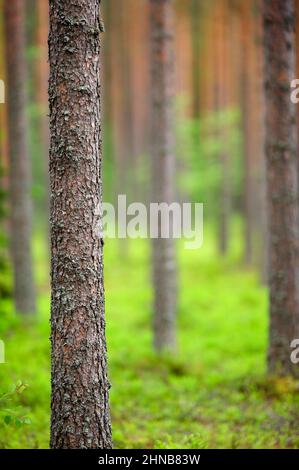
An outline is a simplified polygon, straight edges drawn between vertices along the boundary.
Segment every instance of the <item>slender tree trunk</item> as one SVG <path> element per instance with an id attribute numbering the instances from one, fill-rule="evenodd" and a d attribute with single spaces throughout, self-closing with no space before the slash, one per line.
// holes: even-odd
<path id="1" fill-rule="evenodd" d="M 200 18 L 202 5 L 201 4 L 201 0 L 191 0 L 191 28 L 192 50 L 192 57 L 193 61 L 192 68 L 192 114 L 194 119 L 198 119 L 200 114 L 200 33 L 201 33 L 200 29 L 201 23 Z"/>
<path id="2" fill-rule="evenodd" d="M 243 138 L 244 168 L 244 214 L 245 218 L 244 222 L 245 226 L 244 234 L 245 262 L 250 265 L 253 262 L 255 218 L 255 200 L 256 192 L 254 176 L 254 150 L 253 121 L 253 99 L 252 99 L 254 83 L 252 75 L 253 71 L 253 55 L 254 37 L 252 33 L 252 22 L 253 24 L 252 13 L 253 5 L 251 1 L 247 1 L 242 4 L 242 35 L 243 43 L 242 60 L 241 93 L 243 117 Z"/>
<path id="3" fill-rule="evenodd" d="M 49 15 L 48 8 L 49 10 L 48 2 L 43 0 L 36 3 L 36 8 L 37 16 L 36 39 L 36 43 L 38 47 L 39 56 L 36 65 L 36 100 L 39 108 L 40 118 L 39 127 L 40 125 L 40 138 L 45 162 L 48 162 L 49 146 L 49 137 L 48 112 L 47 87 L 49 71 L 48 64 L 46 60 L 47 39 L 49 30 Z"/>
<path id="4" fill-rule="evenodd" d="M 215 108 L 217 115 L 217 134 L 218 139 L 221 144 L 221 149 L 219 155 L 221 170 L 220 197 L 219 200 L 219 250 L 222 255 L 226 254 L 229 249 L 230 223 L 231 213 L 231 201 L 232 197 L 231 190 L 231 164 L 230 151 L 228 143 L 228 133 L 223 117 L 229 108 L 229 88 L 228 71 L 229 67 L 228 63 L 227 30 L 227 4 L 226 0 L 217 0 L 215 24 L 216 30 L 216 40 L 215 69 L 216 73 L 215 78 L 216 79 Z"/>
<path id="5" fill-rule="evenodd" d="M 7 115 L 6 108 L 5 104 L 1 100 L 2 96 L 0 96 L 0 159 L 1 171 L 5 172 L 5 177 L 2 173 L 1 175 L 3 187 L 6 191 L 8 185 L 6 174 L 8 166 L 8 146 Z M 4 37 L 4 25 L 3 2 L 5 0 L 0 0 L 0 80 L 2 80 L 4 84 L 4 101 L 5 99 L 5 87 L 6 79 L 5 60 Z"/>
<path id="6" fill-rule="evenodd" d="M 171 203 L 174 198 L 174 134 L 173 111 L 174 86 L 173 9 L 172 0 L 150 0 L 151 44 L 151 65 L 152 121 L 152 201 Z M 174 350 L 176 346 L 176 278 L 175 248 L 173 238 L 160 238 L 153 239 L 152 250 L 154 297 L 154 346 L 157 351 L 166 350 Z"/>
<path id="7" fill-rule="evenodd" d="M 49 138 L 48 105 L 47 90 L 49 71 L 48 63 L 46 59 L 47 53 L 47 39 L 49 31 L 49 6 L 48 1 L 42 0 L 36 2 L 36 6 L 37 24 L 35 34 L 39 54 L 35 66 L 35 99 L 38 106 L 38 126 L 40 146 L 42 153 L 43 166 L 42 164 L 45 188 L 44 205 L 48 216 L 50 203 L 49 198 L 49 177 L 48 173 L 49 159 Z"/>
<path id="8" fill-rule="evenodd" d="M 299 0 L 295 0 L 295 18 L 296 16 L 295 31 L 296 51 L 296 77 L 293 77 L 298 79 L 299 77 Z M 298 143 L 299 141 L 299 107 L 297 104 L 297 133 Z M 299 159 L 299 147 L 298 149 L 298 161 Z"/>
<path id="9" fill-rule="evenodd" d="M 113 197 L 113 182 L 115 175 L 115 170 L 116 164 L 115 157 L 113 125 L 113 99 L 112 60 L 113 55 L 111 54 L 112 48 L 110 39 L 113 34 L 111 18 L 113 15 L 112 3 L 105 1 L 103 3 L 103 12 L 105 24 L 105 28 L 110 32 L 103 38 L 103 69 L 102 78 L 104 91 L 102 97 L 103 101 L 102 112 L 102 120 L 104 124 L 105 132 L 104 160 L 105 182 L 105 188 L 104 197 L 107 202 L 111 200 L 115 203 L 116 201 Z"/>
<path id="10" fill-rule="evenodd" d="M 9 139 L 10 200 L 11 244 L 11 251 L 14 275 L 14 298 L 17 311 L 24 314 L 35 313 L 35 296 L 33 280 L 31 247 L 32 203 L 30 193 L 30 179 L 31 171 L 26 139 L 27 138 L 26 99 L 25 35 L 24 30 L 24 8 L 25 4 L 23 0 L 11 0 L 4 3 L 6 50 L 8 125 Z"/>
<path id="11" fill-rule="evenodd" d="M 257 247 L 255 260 L 259 269 L 260 279 L 263 284 L 267 285 L 268 281 L 268 257 L 269 253 L 268 246 L 268 225 L 267 220 L 268 214 L 266 200 L 266 168 L 265 153 L 264 149 L 265 145 L 265 124 L 264 113 L 265 109 L 263 84 L 264 80 L 263 53 L 263 17 L 262 12 L 263 4 L 263 0 L 253 0 L 254 24 L 254 29 L 253 33 L 255 41 L 255 65 L 253 73 L 255 77 L 254 86 L 254 122 L 255 150 L 254 150 L 257 160 L 255 174 L 257 186 L 255 201 L 255 221 L 257 232 Z"/>
<path id="12" fill-rule="evenodd" d="M 127 0 L 126 2 L 118 1 L 117 7 L 119 11 L 119 42 L 118 47 L 120 55 L 120 61 L 122 76 L 122 85 L 127 92 L 122 93 L 121 120 L 121 130 L 123 133 L 123 144 L 122 148 L 123 156 L 122 158 L 123 166 L 121 177 L 121 184 L 128 198 L 132 197 L 132 181 L 130 181 L 130 174 L 134 172 L 136 168 L 134 164 L 133 151 L 133 108 L 132 104 L 133 100 L 132 89 L 132 79 L 131 60 L 130 49 L 126 43 L 130 38 L 130 21 L 132 21 L 132 17 L 130 15 L 130 2 Z M 131 166 L 131 171 L 127 172 L 128 166 Z"/>
<path id="13" fill-rule="evenodd" d="M 50 0 L 50 25 L 49 44 L 50 78 L 49 92 L 50 116 L 51 248 L 52 252 L 51 277 L 52 294 L 51 299 L 52 353 L 51 448 L 111 448 L 111 437 L 105 330 L 103 271 L 103 244 L 100 231 L 101 223 L 102 186 L 101 163 L 102 154 L 101 141 L 101 107 L 99 78 L 100 66 L 100 0 L 73 0 L 69 2 Z"/>
<path id="14" fill-rule="evenodd" d="M 298 207 L 298 175 L 297 150 L 296 108 L 290 99 L 290 82 L 295 76 L 294 0 L 264 0 L 264 14 L 265 79 L 266 105 L 266 153 L 267 175 L 267 192 L 269 219 L 270 297 L 270 340 L 268 356 L 268 364 L 270 373 L 287 374 L 296 371 L 290 360 L 290 343 L 294 338 L 298 338 L 299 328 L 299 288 L 298 265 L 299 216 Z"/>

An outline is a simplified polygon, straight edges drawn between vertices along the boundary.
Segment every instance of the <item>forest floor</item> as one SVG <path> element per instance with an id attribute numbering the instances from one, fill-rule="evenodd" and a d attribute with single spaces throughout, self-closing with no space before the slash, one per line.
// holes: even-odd
<path id="1" fill-rule="evenodd" d="M 267 296 L 255 273 L 241 265 L 238 246 L 230 256 L 222 259 L 217 255 L 213 244 L 205 242 L 203 248 L 196 251 L 180 250 L 180 297 L 178 317 L 179 339 L 179 350 L 176 357 L 157 357 L 152 351 L 151 322 L 151 298 L 148 244 L 140 241 L 132 242 L 126 247 L 120 247 L 116 241 L 107 241 L 105 245 L 105 265 L 107 328 L 111 390 L 111 401 L 114 441 L 115 448 L 299 448 L 298 422 L 299 418 L 299 401 L 298 384 L 289 379 L 275 379 L 265 377 L 265 363 L 267 336 Z M 49 290 L 43 242 L 38 238 L 35 244 L 39 300 L 38 319 L 21 321 L 13 314 L 11 302 L 2 300 L 0 304 L 0 338 L 5 341 L 6 363 L 0 365 L 0 448 L 47 448 L 49 444 L 50 372 L 49 329 Z M 120 257 L 120 251 L 124 252 L 128 249 L 127 255 Z"/>

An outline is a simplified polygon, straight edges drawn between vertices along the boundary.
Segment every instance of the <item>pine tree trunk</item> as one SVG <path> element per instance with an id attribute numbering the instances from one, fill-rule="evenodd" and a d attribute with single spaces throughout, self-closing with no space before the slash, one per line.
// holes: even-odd
<path id="1" fill-rule="evenodd" d="M 192 50 L 192 61 L 193 59 L 192 70 L 192 115 L 194 119 L 198 119 L 200 114 L 200 40 L 201 30 L 200 32 L 201 20 L 200 22 L 202 4 L 201 6 L 201 0 L 191 0 L 191 28 Z"/>
<path id="2" fill-rule="evenodd" d="M 6 108 L 5 104 L 0 101 L 0 160 L 1 172 L 5 172 L 1 174 L 1 178 L 3 186 L 3 190 L 6 191 L 8 187 L 7 175 L 8 161 L 8 138 L 7 119 L 7 115 Z M 0 0 L 0 65 L 0 78 L 4 83 L 4 96 L 5 94 L 6 72 L 5 56 L 4 39 L 4 25 L 3 2 L 5 0 Z M 5 101 L 5 95 L 4 98 Z"/>
<path id="3" fill-rule="evenodd" d="M 45 188 L 44 203 L 45 212 L 48 216 L 50 203 L 49 198 L 49 177 L 48 173 L 49 159 L 49 143 L 48 100 L 47 91 L 49 71 L 48 61 L 46 61 L 47 51 L 47 40 L 49 32 L 49 3 L 43 0 L 36 3 L 36 23 L 37 23 L 35 32 L 36 42 L 38 49 L 38 55 L 35 66 L 35 94 L 34 98 L 38 107 L 38 121 L 37 119 L 39 141 L 42 154 L 42 161 L 43 180 Z"/>
<path id="4" fill-rule="evenodd" d="M 290 342 L 299 336 L 299 297 L 298 256 L 299 224 L 298 215 L 298 175 L 297 152 L 296 109 L 290 98 L 290 82 L 295 76 L 294 0 L 264 0 L 264 36 L 265 58 L 266 126 L 267 194 L 269 217 L 269 251 L 270 273 L 270 340 L 268 356 L 268 366 L 271 373 L 285 374 L 292 373 L 295 369 L 290 360 Z"/>
<path id="5" fill-rule="evenodd" d="M 217 137 L 221 145 L 221 149 L 219 153 L 221 172 L 220 194 L 219 201 L 219 252 L 224 255 L 229 251 L 230 239 L 230 224 L 232 199 L 231 188 L 231 162 L 230 151 L 228 143 L 228 132 L 223 117 L 229 108 L 229 87 L 228 72 L 229 68 L 228 59 L 227 34 L 227 26 L 228 22 L 227 11 L 227 4 L 226 0 L 217 0 L 215 20 L 216 36 L 215 69 L 216 73 L 215 77 L 216 81 L 215 106 L 217 121 Z"/>
<path id="6" fill-rule="evenodd" d="M 255 225 L 255 201 L 256 191 L 254 177 L 254 156 L 253 119 L 253 91 L 254 83 L 252 75 L 253 71 L 253 55 L 254 37 L 252 31 L 252 25 L 253 21 L 252 16 L 253 5 L 251 1 L 247 1 L 242 4 L 242 43 L 243 47 L 242 54 L 241 96 L 242 104 L 242 114 L 243 120 L 242 124 L 243 132 L 244 175 L 244 222 L 245 226 L 244 235 L 244 251 L 246 264 L 251 264 L 253 260 L 254 231 Z"/>
<path id="7" fill-rule="evenodd" d="M 111 448 L 111 431 L 109 405 L 109 384 L 107 373 L 104 304 L 103 267 L 103 243 L 100 237 L 102 181 L 101 168 L 102 155 L 101 128 L 101 109 L 99 75 L 100 69 L 100 0 L 74 0 L 67 2 L 50 0 L 50 27 L 49 42 L 50 82 L 49 89 L 50 123 L 51 245 L 52 256 L 51 275 L 52 294 L 51 299 L 52 353 L 51 448 Z"/>
<path id="8" fill-rule="evenodd" d="M 10 194 L 11 252 L 14 275 L 14 295 L 16 310 L 23 314 L 35 313 L 35 296 L 33 280 L 31 248 L 32 204 L 30 193 L 30 182 L 31 170 L 26 139 L 27 135 L 26 104 L 26 74 L 25 59 L 24 4 L 23 0 L 4 1 L 6 55 L 7 85 L 7 93 L 9 148 Z"/>
<path id="9" fill-rule="evenodd" d="M 170 203 L 174 200 L 174 134 L 173 111 L 174 85 L 173 9 L 172 0 L 150 0 L 151 44 L 151 65 L 152 121 L 152 200 L 159 203 L 163 202 Z M 154 346 L 157 351 L 168 350 L 174 350 L 176 346 L 176 269 L 174 240 L 170 238 L 155 238 L 152 244 L 153 277 L 154 295 Z"/>
<path id="10" fill-rule="evenodd" d="M 296 56 L 296 77 L 293 77 L 298 79 L 299 77 L 299 0 L 295 0 L 295 18 L 296 16 L 295 30 Z M 297 133 L 298 143 L 299 141 L 299 107 L 297 104 Z M 299 148 L 298 150 L 298 159 L 299 157 Z"/>

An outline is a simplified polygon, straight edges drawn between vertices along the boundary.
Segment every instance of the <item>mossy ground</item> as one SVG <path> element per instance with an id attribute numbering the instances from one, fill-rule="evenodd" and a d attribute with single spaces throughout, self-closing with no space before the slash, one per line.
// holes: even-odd
<path id="1" fill-rule="evenodd" d="M 206 242 L 199 251 L 189 251 L 179 247 L 180 273 L 180 296 L 178 316 L 179 350 L 175 357 L 157 357 L 152 350 L 151 321 L 151 297 L 149 259 L 149 245 L 143 241 L 131 241 L 125 250 L 115 241 L 107 241 L 105 245 L 105 266 L 107 329 L 111 390 L 111 405 L 115 448 L 299 448 L 299 401 L 298 384 L 289 379 L 268 378 L 265 374 L 265 363 L 267 339 L 267 294 L 254 271 L 245 269 L 240 261 L 238 245 L 227 258 L 219 258 L 212 242 Z M 49 444 L 50 375 L 49 326 L 49 295 L 45 246 L 39 237 L 35 242 L 37 279 L 39 288 L 38 318 L 21 321 L 13 314 L 11 302 L 7 300 L 0 303 L 0 338 L 6 342 L 6 364 L 0 364 L 1 394 L 12 391 L 8 398 L 0 400 L 0 448 L 46 448 Z M 30 417 L 31 424 L 22 423 L 18 419 L 4 420 L 8 413 L 15 417 Z M 16 391 L 10 388 L 17 384 Z"/>

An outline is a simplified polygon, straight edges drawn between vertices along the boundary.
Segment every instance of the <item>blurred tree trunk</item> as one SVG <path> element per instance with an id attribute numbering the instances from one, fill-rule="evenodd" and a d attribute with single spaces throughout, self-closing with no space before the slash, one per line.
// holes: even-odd
<path id="1" fill-rule="evenodd" d="M 227 4 L 226 0 L 217 0 L 215 24 L 216 32 L 215 69 L 216 73 L 214 78 L 216 90 L 215 97 L 215 106 L 217 122 L 217 135 L 220 147 L 220 151 L 219 155 L 221 170 L 221 176 L 219 206 L 219 249 L 221 254 L 226 254 L 229 248 L 231 205 L 232 194 L 231 193 L 231 173 L 230 150 L 228 147 L 227 122 L 227 112 L 229 109 L 229 100 L 228 96 L 229 87 L 228 64 L 227 29 L 228 16 L 227 13 Z"/>
<path id="2" fill-rule="evenodd" d="M 114 169 L 116 167 L 114 146 L 113 133 L 113 117 L 112 112 L 113 106 L 113 102 L 112 98 L 113 94 L 113 84 L 111 44 L 111 36 L 115 34 L 112 28 L 112 23 L 111 18 L 113 15 L 112 4 L 105 1 L 103 3 L 103 9 L 105 26 L 107 33 L 103 39 L 103 97 L 103 119 L 105 132 L 104 139 L 104 166 L 103 170 L 105 171 L 105 188 L 104 197 L 116 203 L 115 197 L 113 200 L 114 191 L 113 193 L 113 179 L 116 173 Z"/>
<path id="3" fill-rule="evenodd" d="M 130 55 L 130 47 L 128 47 L 128 42 L 130 45 L 130 22 L 135 20 L 130 17 L 130 4 L 128 0 L 126 2 L 120 1 L 117 2 L 117 9 L 119 13 L 119 40 L 118 47 L 121 72 L 121 76 L 122 86 L 125 92 L 121 94 L 121 120 L 122 144 L 119 150 L 122 152 L 121 163 L 120 184 L 129 198 L 131 196 L 130 173 L 135 171 L 135 168 L 133 164 L 133 148 L 132 103 L 133 99 L 132 90 L 131 64 Z M 132 166 L 130 172 L 127 171 L 128 166 Z"/>
<path id="4" fill-rule="evenodd" d="M 270 299 L 270 332 L 268 358 L 269 373 L 286 374 L 296 371 L 290 360 L 290 343 L 294 338 L 298 338 L 299 330 L 299 298 L 298 257 L 299 224 L 298 201 L 298 179 L 296 109 L 290 98 L 290 83 L 295 74 L 294 0 L 264 0 L 264 14 L 265 81 L 266 107 L 266 153 L 267 175 L 267 193 L 269 217 Z"/>
<path id="5" fill-rule="evenodd" d="M 242 36 L 243 41 L 242 62 L 242 70 L 241 85 L 242 89 L 243 133 L 244 172 L 244 193 L 245 251 L 245 263 L 250 264 L 253 262 L 255 218 L 255 202 L 256 192 L 254 176 L 254 140 L 256 137 L 253 133 L 254 126 L 253 119 L 253 90 L 254 84 L 253 82 L 256 77 L 252 77 L 253 70 L 253 53 L 254 37 L 252 33 L 252 1 L 242 3 Z"/>
<path id="6" fill-rule="evenodd" d="M 260 0 L 251 0 L 242 4 L 241 12 L 242 22 L 242 51 L 241 94 L 243 122 L 244 183 L 244 218 L 245 228 L 244 232 L 245 262 L 249 264 L 255 263 L 259 267 L 263 281 L 267 279 L 267 247 L 265 223 L 266 218 L 265 203 L 265 173 L 263 135 L 263 120 L 262 54 L 261 40 L 262 26 L 261 4 Z"/>
<path id="7" fill-rule="evenodd" d="M 128 175 L 127 169 L 131 162 L 133 140 L 132 127 L 132 90 L 130 57 L 128 43 L 130 16 L 129 6 L 128 2 L 116 0 L 110 0 L 109 7 L 111 16 L 111 24 L 114 34 L 110 39 L 110 45 L 112 53 L 111 60 L 113 88 L 113 93 L 114 111 L 113 116 L 115 124 L 115 154 L 116 158 L 115 185 L 116 200 L 119 194 L 126 194 L 129 192 Z M 128 244 L 125 239 L 121 239 L 121 252 L 125 251 L 123 246 Z"/>
<path id="8" fill-rule="evenodd" d="M 174 200 L 174 118 L 173 114 L 174 84 L 174 58 L 173 5 L 172 0 L 150 0 L 151 52 L 152 133 L 151 143 L 152 147 L 152 200 L 159 203 L 163 202 L 170 203 Z M 173 238 L 160 238 L 153 239 L 152 250 L 154 301 L 154 346 L 157 351 L 168 350 L 174 350 L 176 346 L 176 274 L 175 247 Z"/>
<path id="9" fill-rule="evenodd" d="M 101 224 L 102 184 L 101 164 L 102 160 L 101 135 L 101 104 L 99 79 L 100 67 L 100 0 L 73 0 L 69 2 L 50 0 L 49 60 L 50 64 L 50 83 L 49 87 L 50 121 L 51 243 L 52 248 L 51 301 L 52 351 L 52 393 L 51 448 L 110 448 L 112 444 L 109 405 L 109 382 L 107 376 L 103 272 L 103 242 L 100 231 Z"/>
<path id="10" fill-rule="evenodd" d="M 201 0 L 191 0 L 191 21 L 192 53 L 193 64 L 192 69 L 192 106 L 193 110 L 192 114 L 194 119 L 198 119 L 200 112 L 200 27 L 201 23 L 200 19 L 201 9 Z"/>
<path id="11" fill-rule="evenodd" d="M 255 53 L 255 62 L 253 74 L 255 78 L 253 86 L 254 90 L 254 116 L 253 121 L 255 140 L 255 147 L 254 152 L 256 156 L 256 166 L 255 175 L 257 187 L 255 201 L 255 221 L 257 232 L 257 238 L 256 263 L 259 269 L 261 283 L 268 284 L 268 257 L 269 253 L 268 244 L 268 232 L 267 228 L 268 224 L 267 220 L 268 214 L 266 200 L 266 172 L 265 149 L 265 124 L 264 113 L 265 109 L 263 84 L 264 80 L 263 53 L 263 17 L 262 12 L 263 0 L 253 0 L 254 33 Z"/>
<path id="12" fill-rule="evenodd" d="M 35 313 L 35 296 L 33 280 L 31 247 L 32 213 L 32 203 L 30 193 L 30 180 L 31 172 L 30 161 L 27 148 L 26 88 L 25 46 L 24 17 L 24 9 L 25 3 L 21 0 L 5 1 L 4 7 L 7 81 L 7 92 L 9 148 L 10 194 L 11 252 L 14 274 L 14 298 L 17 311 L 24 314 Z"/>
<path id="13" fill-rule="evenodd" d="M 295 15 L 296 19 L 295 28 L 296 48 L 296 77 L 293 77 L 299 79 L 299 0 L 295 0 Z M 298 143 L 299 141 L 299 105 L 297 105 L 297 123 Z M 298 160 L 299 158 L 299 147 L 298 149 Z"/>
<path id="14" fill-rule="evenodd" d="M 38 48 L 38 58 L 36 66 L 36 100 L 39 108 L 40 118 L 40 133 L 45 162 L 48 162 L 49 144 L 49 139 L 48 110 L 48 96 L 47 96 L 49 68 L 48 63 L 46 59 L 47 55 L 47 41 L 49 29 L 48 18 L 49 20 L 49 6 L 47 1 L 40 1 L 36 3 L 37 13 L 36 44 Z"/>
<path id="15" fill-rule="evenodd" d="M 8 168 L 8 150 L 7 127 L 7 117 L 6 108 L 5 104 L 0 102 L 0 162 L 1 170 L 4 174 L 1 175 L 3 189 L 7 189 L 8 185 L 6 175 Z M 6 74 L 5 65 L 5 60 L 4 37 L 4 25 L 3 4 L 3 0 L 0 0 L 0 78 L 4 83 L 4 95 L 5 93 Z"/>
<path id="16" fill-rule="evenodd" d="M 104 11 L 106 19 L 105 23 L 108 30 L 108 45 L 110 52 L 110 58 L 105 57 L 106 68 L 106 72 L 105 78 L 110 80 L 110 97 L 107 106 L 110 100 L 110 108 L 111 131 L 113 135 L 113 149 L 114 165 L 115 169 L 113 173 L 112 191 L 113 195 L 113 202 L 117 205 L 117 195 L 125 192 L 121 177 L 123 169 L 123 150 L 124 146 L 121 120 L 122 100 L 121 92 L 122 88 L 122 73 L 119 49 L 120 37 L 120 24 L 118 4 L 117 0 L 110 0 L 109 3 L 103 2 L 105 6 Z M 107 97 L 109 90 L 105 90 L 105 102 L 107 102 Z M 106 75 L 109 71 L 108 66 L 110 69 L 110 77 Z M 109 9 L 109 14 L 106 13 Z"/>
<path id="17" fill-rule="evenodd" d="M 48 101 L 48 84 L 49 68 L 47 60 L 47 41 L 49 29 L 49 5 L 48 1 L 36 1 L 36 10 L 37 24 L 35 34 L 36 32 L 36 43 L 38 50 L 38 55 L 35 70 L 35 82 L 36 86 L 35 91 L 35 97 L 38 108 L 38 117 L 39 137 L 43 158 L 43 175 L 45 183 L 45 191 L 44 202 L 47 214 L 49 213 L 50 199 L 49 177 L 48 173 L 49 155 L 49 142 Z"/>

